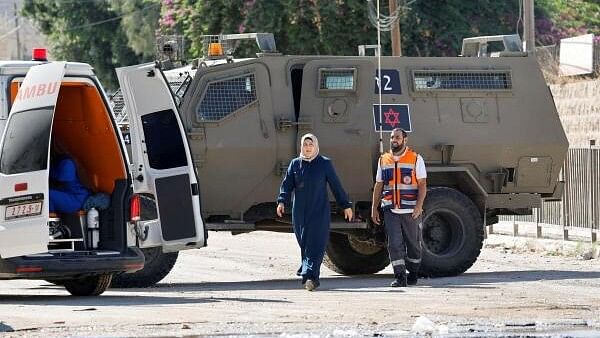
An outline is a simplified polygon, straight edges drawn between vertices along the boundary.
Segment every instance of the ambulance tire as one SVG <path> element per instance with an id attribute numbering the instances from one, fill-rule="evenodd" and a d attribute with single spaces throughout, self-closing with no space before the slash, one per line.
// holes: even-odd
<path id="1" fill-rule="evenodd" d="M 422 228 L 423 241 L 422 246 L 422 261 L 419 274 L 424 277 L 438 277 L 455 276 L 461 274 L 471 267 L 477 259 L 483 244 L 484 237 L 483 220 L 478 208 L 471 199 L 458 190 L 445 187 L 436 187 L 428 190 L 424 206 L 424 214 Z"/>
<path id="2" fill-rule="evenodd" d="M 145 261 L 144 268 L 133 273 L 122 273 L 114 276 L 111 287 L 118 288 L 143 288 L 150 287 L 161 281 L 165 277 L 169 274 L 176 262 L 178 257 L 178 252 L 167 253 L 163 253 L 161 247 L 141 249 L 145 257 Z"/>
<path id="3" fill-rule="evenodd" d="M 386 267 L 389 263 L 389 258 L 387 250 L 384 246 L 378 246 L 367 240 L 362 240 L 347 234 L 332 232 L 326 250 L 326 254 L 322 263 L 333 271 L 345 275 L 372 274 L 380 271 Z"/>
<path id="4" fill-rule="evenodd" d="M 112 274 L 103 274 L 99 275 L 80 278 L 65 280 L 64 279 L 63 284 L 67 291 L 74 296 L 97 296 L 103 293 L 111 285 Z"/>

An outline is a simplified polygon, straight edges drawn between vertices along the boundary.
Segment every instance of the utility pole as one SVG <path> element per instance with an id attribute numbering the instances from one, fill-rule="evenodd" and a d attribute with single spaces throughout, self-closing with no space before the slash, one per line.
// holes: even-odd
<path id="1" fill-rule="evenodd" d="M 17 54 L 17 59 L 20 60 L 22 59 L 22 54 L 19 30 L 19 20 L 17 4 L 16 2 L 13 3 L 14 7 L 14 13 L 15 23 L 16 33 L 15 31 L 16 36 Z"/>
<path id="2" fill-rule="evenodd" d="M 523 22 L 524 26 L 523 33 L 523 39 L 525 43 L 525 51 L 531 54 L 535 54 L 535 29 L 534 6 L 534 0 L 523 0 L 523 10 L 524 18 Z"/>
<path id="3" fill-rule="evenodd" d="M 401 43 L 400 27 L 399 22 L 399 18 L 392 24 L 391 31 L 392 52 L 392 56 L 402 56 Z M 389 11 L 390 15 L 396 11 L 397 7 L 396 0 L 388 0 L 389 6 Z"/>

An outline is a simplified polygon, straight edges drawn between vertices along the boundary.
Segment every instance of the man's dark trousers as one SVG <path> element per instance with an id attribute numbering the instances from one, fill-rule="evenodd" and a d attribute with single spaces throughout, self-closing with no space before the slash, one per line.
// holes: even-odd
<path id="1" fill-rule="evenodd" d="M 388 241 L 388 251 L 393 269 L 396 276 L 404 275 L 407 268 L 412 277 L 416 279 L 421 261 L 422 225 L 422 218 L 421 216 L 416 219 L 412 218 L 412 213 L 398 214 L 394 213 L 389 210 L 384 210 L 384 221 L 385 229 Z"/>

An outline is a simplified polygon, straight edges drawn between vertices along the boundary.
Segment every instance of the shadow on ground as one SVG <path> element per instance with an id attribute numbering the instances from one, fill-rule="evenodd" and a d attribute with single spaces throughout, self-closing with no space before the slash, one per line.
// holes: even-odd
<path id="1" fill-rule="evenodd" d="M 600 285 L 600 272 L 590 271 L 530 270 L 522 271 L 480 272 L 468 273 L 453 277 L 435 278 L 420 278 L 417 286 L 437 288 L 474 288 L 478 289 L 495 288 L 494 284 L 550 280 L 598 279 Z M 299 279 L 272 279 L 270 280 L 232 281 L 214 282 L 180 283 L 160 283 L 146 290 L 153 292 L 199 291 L 232 291 L 255 290 L 293 290 L 303 288 Z M 403 290 L 388 287 L 394 276 L 390 274 L 378 274 L 372 275 L 326 277 L 321 279 L 320 291 L 367 292 L 386 292 Z M 121 291 L 130 291 L 137 292 L 144 289 L 114 289 Z"/>
<path id="2" fill-rule="evenodd" d="M 229 297 L 201 297 L 165 296 L 159 295 L 155 296 L 141 295 L 103 295 L 96 297 L 79 297 L 71 296 L 65 293 L 64 295 L 12 295 L 0 294 L 0 306 L 5 305 L 33 305 L 56 306 L 79 306 L 87 308 L 72 311 L 96 311 L 96 307 L 115 306 L 144 306 L 190 304 L 200 304 L 205 303 L 228 302 L 255 303 L 289 303 L 285 300 L 272 299 Z M 34 288 L 29 288 L 29 290 L 36 289 L 43 289 L 48 290 L 53 288 L 51 285 Z M 0 325 L 0 333 L 2 328 Z"/>

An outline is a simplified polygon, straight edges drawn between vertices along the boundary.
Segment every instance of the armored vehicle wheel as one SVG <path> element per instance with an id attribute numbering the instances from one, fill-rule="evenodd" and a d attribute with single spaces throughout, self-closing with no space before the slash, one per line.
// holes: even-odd
<path id="1" fill-rule="evenodd" d="M 68 292 L 75 296 L 97 296 L 103 293 L 110 285 L 112 277 L 112 274 L 101 274 L 103 275 L 92 276 L 81 278 L 72 279 L 63 281 L 64 286 Z"/>
<path id="2" fill-rule="evenodd" d="M 474 203 L 465 195 L 454 189 L 443 187 L 436 187 L 428 191 L 424 206 L 425 212 L 422 231 L 423 239 L 423 251 L 420 275 L 430 277 L 454 276 L 462 273 L 472 266 L 480 253 L 484 238 L 483 223 L 480 213 Z"/>
<path id="3" fill-rule="evenodd" d="M 145 260 L 144 268 L 133 273 L 122 273 L 114 276 L 111 286 L 118 288 L 143 288 L 152 286 L 160 281 L 166 276 L 167 276 L 175 264 L 178 257 L 178 252 L 168 253 L 163 253 L 161 247 L 141 249 L 146 259 Z"/>
<path id="4" fill-rule="evenodd" d="M 350 235 L 338 233 L 331 233 L 329 242 L 326 249 L 326 255 L 323 262 L 328 268 L 338 273 L 346 275 L 365 274 L 375 273 L 385 268 L 389 263 L 389 256 L 385 247 L 367 239 L 363 239 Z"/>

